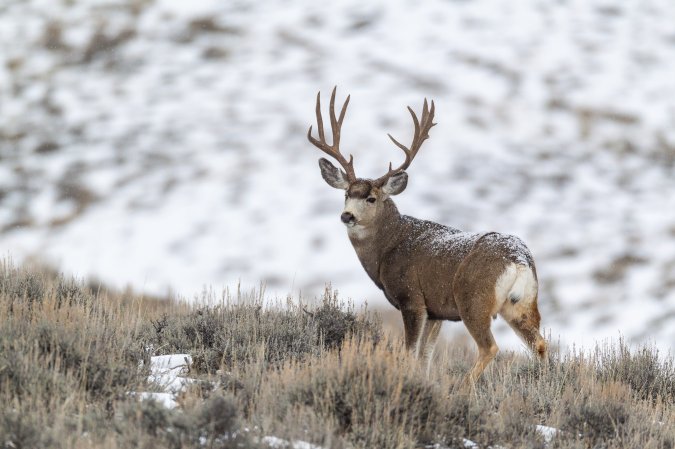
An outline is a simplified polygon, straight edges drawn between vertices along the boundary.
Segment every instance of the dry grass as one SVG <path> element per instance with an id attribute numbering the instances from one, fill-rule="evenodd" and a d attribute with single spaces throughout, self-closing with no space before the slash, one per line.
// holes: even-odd
<path id="1" fill-rule="evenodd" d="M 258 294 L 225 295 L 217 301 L 209 294 L 192 303 L 139 297 L 129 293 L 110 292 L 44 269 L 18 268 L 7 262 L 0 264 L 0 335 L 0 447 L 82 447 L 105 448 L 128 447 L 265 447 L 260 438 L 267 435 L 311 442 L 327 448 L 390 448 L 463 447 L 465 437 L 484 447 L 638 447 L 671 448 L 675 446 L 675 368 L 648 348 L 630 351 L 623 342 L 599 347 L 592 352 L 552 354 L 547 365 L 510 353 L 498 357 L 474 389 L 464 388 L 463 377 L 471 364 L 472 352 L 463 346 L 452 346 L 437 356 L 434 370 L 428 378 L 375 317 L 344 304 L 330 291 L 315 304 L 301 306 L 291 302 L 265 306 Z M 154 401 L 140 401 L 129 392 L 158 389 L 147 382 L 149 356 L 177 352 L 191 353 L 194 362 L 189 376 L 197 380 L 178 398 L 179 407 L 170 411 Z M 548 444 L 536 428 L 537 423 L 561 430 Z"/>

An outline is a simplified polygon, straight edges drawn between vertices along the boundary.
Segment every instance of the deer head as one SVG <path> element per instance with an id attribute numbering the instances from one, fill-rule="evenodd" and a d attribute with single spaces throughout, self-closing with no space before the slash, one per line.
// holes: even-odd
<path id="1" fill-rule="evenodd" d="M 329 113 L 333 137 L 331 146 L 327 144 L 324 132 L 319 91 L 316 103 L 316 114 L 319 139 L 312 137 L 312 127 L 310 126 L 307 136 L 310 142 L 322 151 L 337 160 L 342 170 L 323 157 L 319 161 L 322 177 L 333 188 L 345 190 L 345 207 L 341 215 L 342 223 L 351 228 L 358 226 L 365 227 L 373 223 L 384 207 L 384 203 L 392 196 L 401 193 L 407 186 L 408 176 L 405 170 L 409 167 L 425 140 L 429 137 L 428 132 L 433 125 L 435 107 L 432 100 L 430 109 L 425 98 L 423 108 L 421 122 L 410 107 L 407 107 L 412 117 L 415 129 L 413 140 L 410 147 L 406 147 L 388 134 L 393 143 L 405 153 L 405 161 L 394 170 L 390 161 L 388 172 L 376 179 L 365 179 L 356 177 L 353 165 L 353 155 L 349 156 L 349 162 L 341 153 L 339 147 L 341 129 L 350 97 L 345 100 L 338 118 L 335 113 L 335 104 L 336 88 L 334 88 L 330 97 Z"/>

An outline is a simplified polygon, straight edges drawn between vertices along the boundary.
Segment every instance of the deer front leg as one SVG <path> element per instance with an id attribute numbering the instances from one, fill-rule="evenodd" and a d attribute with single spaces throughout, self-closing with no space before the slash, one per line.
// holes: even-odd
<path id="1" fill-rule="evenodd" d="M 433 355 L 436 342 L 437 342 L 442 323 L 443 321 L 427 319 L 421 339 L 420 346 L 420 357 L 424 366 L 426 366 L 427 377 L 430 372 Z"/>
<path id="2" fill-rule="evenodd" d="M 403 320 L 405 336 L 405 341 L 406 349 L 413 352 L 415 356 L 419 356 L 420 350 L 420 345 L 423 333 L 427 320 L 427 313 L 425 309 L 402 309 L 401 310 Z"/>

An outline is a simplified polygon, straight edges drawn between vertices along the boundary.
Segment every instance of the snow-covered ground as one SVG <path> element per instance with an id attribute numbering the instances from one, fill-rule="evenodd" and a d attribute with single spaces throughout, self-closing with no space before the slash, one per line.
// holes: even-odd
<path id="1" fill-rule="evenodd" d="M 186 386 L 193 380 L 185 376 L 189 371 L 192 360 L 190 354 L 170 354 L 151 357 L 150 364 L 150 374 L 147 380 L 155 385 L 160 391 L 146 392 L 134 392 L 133 394 L 143 400 L 152 399 L 170 409 L 174 408 L 178 405 L 176 401 L 176 395 L 185 390 Z"/>
<path id="2" fill-rule="evenodd" d="M 543 321 L 554 340 L 589 345 L 596 339 L 624 336 L 634 342 L 651 341 L 665 351 L 675 342 L 675 95 L 675 2 L 576 0 L 561 2 L 440 1 L 414 2 L 408 0 L 319 2 L 304 0 L 277 2 L 194 0 L 103 0 L 99 1 L 5 0 L 0 5 L 0 251 L 15 258 L 42 257 L 63 270 L 154 293 L 176 292 L 190 297 L 205 286 L 254 287 L 264 281 L 269 296 L 317 295 L 329 281 L 345 296 L 374 305 L 386 303 L 361 268 L 339 221 L 343 195 L 323 184 L 316 161 L 321 154 L 306 141 L 317 89 L 327 94 L 337 84 L 339 101 L 352 94 L 340 147 L 354 155 L 357 175 L 375 178 L 403 156 L 386 137 L 387 131 L 406 143 L 413 129 L 405 105 L 420 110 L 423 97 L 435 99 L 437 125 L 411 168 L 408 189 L 396 200 L 402 212 L 477 232 L 492 230 L 516 233 L 529 243 L 538 263 Z M 498 340 L 503 348 L 520 344 L 498 319 Z"/>

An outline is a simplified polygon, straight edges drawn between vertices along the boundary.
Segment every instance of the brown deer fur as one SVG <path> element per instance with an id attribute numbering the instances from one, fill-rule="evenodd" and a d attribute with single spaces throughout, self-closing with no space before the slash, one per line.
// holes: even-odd
<path id="1" fill-rule="evenodd" d="M 416 135 L 410 150 L 392 139 L 407 154 L 404 165 L 377 180 L 355 178 L 351 165 L 340 154 L 345 173 L 322 157 L 320 164 L 322 175 L 329 185 L 346 191 L 342 221 L 346 223 L 349 238 L 366 273 L 383 292 L 388 301 L 402 313 L 406 346 L 425 361 L 429 366 L 442 321 L 463 321 L 478 347 L 479 356 L 468 378 L 475 381 L 498 351 L 491 329 L 491 320 L 499 313 L 538 356 L 544 358 L 547 346 L 539 332 L 540 318 L 537 306 L 537 279 L 535 266 L 530 251 L 518 237 L 494 232 L 470 233 L 401 214 L 390 197 L 403 191 L 407 185 L 407 174 L 404 170 L 411 162 L 433 123 L 434 106 L 429 110 L 425 101 L 421 125 L 411 109 L 416 130 Z M 310 141 L 332 157 L 339 153 L 339 130 L 346 108 L 346 101 L 338 122 L 333 111 L 335 89 L 331 98 L 331 120 L 334 138 L 333 147 L 325 143 L 317 98 L 317 118 L 321 142 L 310 137 Z"/>

